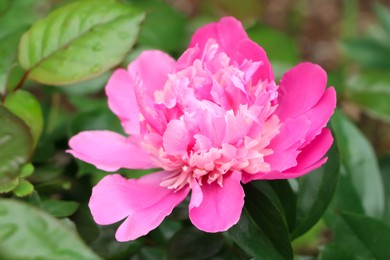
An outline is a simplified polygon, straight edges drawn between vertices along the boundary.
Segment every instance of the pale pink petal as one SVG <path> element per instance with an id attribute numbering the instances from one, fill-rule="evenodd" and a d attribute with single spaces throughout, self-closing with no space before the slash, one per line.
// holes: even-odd
<path id="1" fill-rule="evenodd" d="M 203 51 L 208 40 L 211 39 L 215 39 L 222 49 L 222 51 L 226 52 L 229 56 L 232 56 L 237 47 L 238 42 L 243 39 L 247 39 L 248 37 L 242 25 L 239 21 L 232 17 L 223 17 L 219 22 L 207 24 L 196 31 L 193 36 L 190 43 L 189 48 L 197 46 Z"/>
<path id="2" fill-rule="evenodd" d="M 122 69 L 117 69 L 113 74 L 109 80 L 106 86 L 105 90 L 108 97 L 108 105 L 112 112 L 119 118 L 124 129 L 127 134 L 138 135 L 140 131 L 139 120 L 139 112 L 137 103 L 135 95 L 134 84 L 131 80 L 129 74 L 126 70 Z"/>
<path id="3" fill-rule="evenodd" d="M 307 135 L 306 139 L 307 143 L 314 139 L 315 136 L 319 134 L 326 125 L 330 118 L 333 113 L 336 106 L 336 94 L 335 89 L 332 87 L 326 90 L 324 94 L 319 101 L 311 110 L 310 109 L 306 115 L 309 119 L 311 123 L 310 124 L 310 128 Z"/>
<path id="4" fill-rule="evenodd" d="M 124 241 L 133 240 L 146 234 L 157 227 L 163 220 L 168 215 L 172 212 L 173 208 L 183 201 L 189 192 L 189 188 L 186 187 L 178 191 L 173 190 L 160 186 L 160 182 L 170 174 L 166 172 L 158 172 L 144 176 L 139 179 L 132 179 L 128 180 L 119 175 L 115 175 L 107 176 L 98 183 L 93 190 L 89 205 L 90 209 L 95 221 L 99 224 L 110 224 L 127 217 L 127 218 L 121 225 L 117 231 L 116 235 L 117 241 Z"/>
<path id="5" fill-rule="evenodd" d="M 121 168 L 138 169 L 149 169 L 154 167 L 151 161 L 151 159 L 147 152 L 146 152 L 137 145 L 133 138 L 127 138 L 117 133 L 109 131 L 84 131 L 72 137 L 69 142 L 70 150 L 67 151 L 75 157 L 81 160 L 94 165 L 99 169 L 106 171 L 115 171 Z"/>
<path id="6" fill-rule="evenodd" d="M 195 207 L 198 203 L 193 203 L 189 209 L 191 222 L 199 229 L 208 232 L 218 232 L 225 231 L 237 223 L 240 217 L 244 202 L 244 192 L 240 183 L 241 173 L 233 172 L 228 176 L 224 176 L 223 183 L 223 187 L 221 187 L 215 182 L 209 184 L 204 182 L 201 187 L 203 199 L 199 206 Z"/>
<path id="7" fill-rule="evenodd" d="M 184 121 L 180 120 L 171 120 L 168 124 L 165 132 L 163 136 L 163 145 L 166 152 L 172 155 L 182 155 L 187 154 L 187 149 L 190 139 L 189 131 L 187 129 Z"/>
<path id="8" fill-rule="evenodd" d="M 294 118 L 306 113 L 308 111 L 318 102 L 323 95 L 326 87 L 327 79 L 326 72 L 318 65 L 310 63 L 301 63 L 296 66 L 283 75 L 278 91 L 278 107 L 275 113 L 277 114 L 282 121 L 288 118 Z"/>

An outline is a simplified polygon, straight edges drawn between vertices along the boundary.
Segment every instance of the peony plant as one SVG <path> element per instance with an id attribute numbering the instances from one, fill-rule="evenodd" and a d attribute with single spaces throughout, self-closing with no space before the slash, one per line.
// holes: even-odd
<path id="1" fill-rule="evenodd" d="M 120 120 L 126 135 L 104 130 L 81 132 L 70 139 L 68 152 L 77 158 L 91 164 L 104 171 L 114 172 L 121 168 L 134 169 L 160 169 L 138 179 L 127 179 L 118 174 L 106 175 L 93 189 L 89 204 L 92 215 L 97 224 L 108 225 L 125 219 L 116 232 L 116 240 L 127 241 L 137 239 L 159 226 L 167 215 L 190 194 L 190 201 L 188 207 L 190 220 L 197 228 L 206 232 L 219 232 L 227 230 L 238 222 L 244 205 L 244 191 L 242 185 L 255 180 L 269 180 L 297 178 L 323 165 L 327 159 L 325 155 L 333 143 L 332 133 L 325 127 L 336 107 L 336 94 L 333 87 L 327 88 L 327 74 L 320 66 L 310 63 L 301 63 L 285 73 L 279 83 L 275 82 L 272 68 L 265 51 L 248 37 L 241 23 L 233 17 L 225 17 L 218 22 L 205 25 L 196 31 L 187 49 L 177 61 L 161 51 L 155 50 L 144 51 L 125 69 L 118 69 L 113 73 L 106 86 L 109 108 Z"/>

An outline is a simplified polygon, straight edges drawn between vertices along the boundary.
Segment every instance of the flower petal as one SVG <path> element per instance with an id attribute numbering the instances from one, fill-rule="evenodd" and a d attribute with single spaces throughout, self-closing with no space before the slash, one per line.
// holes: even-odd
<path id="1" fill-rule="evenodd" d="M 240 64 L 245 60 L 257 61 L 261 61 L 261 65 L 253 75 L 251 79 L 253 84 L 257 84 L 259 80 L 263 81 L 268 80 L 268 82 L 273 82 L 274 78 L 273 70 L 268 58 L 264 49 L 250 39 L 246 39 L 238 42 L 237 52 L 234 54 L 233 59 Z"/>
<path id="2" fill-rule="evenodd" d="M 200 194 L 196 195 L 197 199 L 191 203 L 189 209 L 191 222 L 199 229 L 208 232 L 218 232 L 225 231 L 237 223 L 240 217 L 244 203 L 244 192 L 240 182 L 241 174 L 237 172 L 233 172 L 228 176 L 224 176 L 223 183 L 223 187 L 220 187 L 216 182 L 210 183 L 212 184 L 204 183 L 200 187 L 203 194 L 203 198 L 200 205 L 198 201 Z"/>
<path id="3" fill-rule="evenodd" d="M 189 143 L 190 138 L 189 133 L 183 120 L 171 120 L 168 124 L 165 132 L 163 136 L 163 145 L 165 149 L 165 151 L 171 155 L 182 155 L 187 154 L 187 147 Z"/>
<path id="4" fill-rule="evenodd" d="M 189 191 L 189 187 L 176 191 L 160 186 L 161 181 L 170 174 L 166 172 L 158 172 L 152 174 L 146 175 L 138 179 L 132 179 L 128 180 L 117 174 L 104 177 L 94 188 L 89 205 L 92 214 L 96 223 L 104 225 L 113 223 L 127 217 L 118 229 L 116 235 L 117 241 L 124 241 L 133 240 L 146 234 L 157 227 L 162 222 L 165 217 L 171 213 L 174 207 L 184 200 Z"/>
<path id="5" fill-rule="evenodd" d="M 132 82 L 142 81 L 141 85 L 144 89 L 144 93 L 148 95 L 149 98 L 154 98 L 154 92 L 157 90 L 162 90 L 168 78 L 168 73 L 173 72 L 176 61 L 166 53 L 156 50 L 143 51 L 128 67 L 128 69 Z"/>
<path id="6" fill-rule="evenodd" d="M 286 118 L 294 118 L 306 113 L 308 111 L 318 102 L 323 95 L 326 87 L 327 79 L 326 72 L 318 65 L 310 63 L 301 63 L 296 66 L 283 75 L 279 86 L 278 95 L 278 107 L 275 112 L 283 122 Z"/>
<path id="7" fill-rule="evenodd" d="M 131 80 L 129 73 L 123 69 L 117 69 L 113 74 L 109 80 L 107 84 L 105 89 L 108 100 L 108 105 L 112 112 L 117 115 L 120 120 L 123 127 L 126 133 L 132 135 L 138 135 L 140 131 L 139 120 L 139 111 L 135 95 L 134 88 L 134 84 Z"/>
<path id="8" fill-rule="evenodd" d="M 91 197 L 89 203 L 89 207 L 91 211 L 93 217 L 96 223 L 102 225 L 112 224 L 121 220 L 132 214 L 133 210 L 129 198 L 131 198 L 131 181 L 124 178 L 118 174 L 112 175 L 107 175 L 93 188 Z"/>
<path id="9" fill-rule="evenodd" d="M 335 89 L 332 87 L 327 89 L 323 95 L 318 103 L 311 109 L 310 109 L 306 115 L 309 119 L 311 123 L 310 128 L 306 137 L 306 142 L 309 142 L 313 140 L 315 136 L 317 136 L 326 125 L 330 118 L 333 113 L 336 106 L 336 94 Z"/>
<path id="10" fill-rule="evenodd" d="M 229 56 L 233 56 L 234 53 L 237 47 L 238 42 L 243 39 L 249 39 L 242 25 L 239 21 L 232 17 L 223 17 L 219 22 L 207 24 L 196 31 L 193 36 L 190 43 L 189 48 L 198 46 L 201 50 L 201 54 L 205 47 L 208 40 L 211 39 L 215 39 L 222 49 L 222 51 L 226 52 Z"/>
<path id="11" fill-rule="evenodd" d="M 133 212 L 120 226 L 117 231 L 115 236 L 118 241 L 125 241 L 134 240 L 148 233 L 160 225 L 164 218 L 170 214 L 175 207 L 185 199 L 189 191 L 188 186 L 176 191 L 160 186 L 161 180 L 169 174 L 165 172 L 159 172 L 142 177 L 140 180 L 134 180 L 129 190 L 129 194 L 131 194 L 131 198 L 129 198 L 133 204 Z"/>
<path id="12" fill-rule="evenodd" d="M 292 172 L 290 173 L 299 172 L 304 172 L 308 168 L 312 168 L 312 166 L 320 161 L 324 157 L 326 153 L 330 148 L 333 142 L 333 138 L 331 132 L 328 128 L 324 128 L 320 134 L 309 144 L 302 149 L 302 151 L 297 158 L 297 162 L 298 162 L 297 166 L 290 169 L 286 170 L 286 172 Z"/>
<path id="13" fill-rule="evenodd" d="M 94 165 L 99 169 L 106 171 L 115 171 L 121 168 L 138 169 L 149 169 L 154 167 L 148 154 L 144 151 L 134 142 L 134 138 L 127 138 L 114 132 L 108 131 L 84 131 L 72 137 L 69 142 L 70 150 L 67 151 L 75 157 L 81 160 Z"/>
<path id="14" fill-rule="evenodd" d="M 143 117 L 148 125 L 143 129 L 152 127 L 157 133 L 162 134 L 162 133 L 166 126 L 164 114 L 156 110 L 155 95 L 156 91 L 162 90 L 168 78 L 168 74 L 174 71 L 175 60 L 168 55 L 160 51 L 153 50 L 151 51 L 145 51 L 128 66 L 128 71 L 135 90 L 136 99 L 138 104 L 138 108 Z M 141 130 L 142 128 L 142 122 L 141 123 Z"/>

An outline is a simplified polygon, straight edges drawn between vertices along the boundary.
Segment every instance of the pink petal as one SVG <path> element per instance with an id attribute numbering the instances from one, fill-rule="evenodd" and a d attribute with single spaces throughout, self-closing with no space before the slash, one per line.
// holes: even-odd
<path id="1" fill-rule="evenodd" d="M 127 134 L 131 134 L 138 135 L 140 131 L 139 120 L 139 112 L 134 90 L 134 82 L 132 82 L 128 72 L 123 69 L 117 69 L 113 74 L 109 80 L 106 86 L 106 94 L 108 97 L 108 104 L 111 111 L 117 115 L 121 122 L 124 129 Z"/>
<path id="2" fill-rule="evenodd" d="M 200 187 L 203 194 L 203 199 L 198 207 L 195 206 L 199 203 L 196 199 L 189 207 L 191 222 L 199 229 L 208 232 L 218 232 L 225 231 L 238 222 L 244 203 L 244 192 L 240 182 L 241 174 L 237 172 L 233 172 L 228 176 L 224 175 L 223 183 L 223 187 L 220 187 L 216 182 L 210 183 L 212 184 L 204 183 Z M 199 194 L 196 195 L 199 199 Z"/>
<path id="3" fill-rule="evenodd" d="M 263 81 L 268 80 L 268 82 L 274 81 L 274 76 L 272 68 L 268 58 L 264 49 L 254 42 L 249 39 L 246 39 L 238 42 L 237 52 L 233 55 L 233 60 L 237 61 L 239 65 L 245 60 L 260 61 L 262 62 L 260 66 L 257 70 L 252 77 L 252 84 L 256 84 L 259 80 Z"/>
<path id="4" fill-rule="evenodd" d="M 168 124 L 165 132 L 163 136 L 163 145 L 167 153 L 173 155 L 182 155 L 187 154 L 187 147 L 189 143 L 190 137 L 184 121 L 180 120 L 171 120 Z"/>
<path id="5" fill-rule="evenodd" d="M 128 67 L 128 69 L 132 82 L 136 82 L 138 81 L 142 82 L 141 87 L 143 87 L 145 93 L 150 98 L 154 99 L 154 94 L 155 90 L 162 90 L 168 78 L 168 73 L 173 72 L 176 61 L 171 57 L 163 52 L 155 50 L 151 50 L 142 52 Z"/>
<path id="6" fill-rule="evenodd" d="M 160 182 L 169 175 L 167 172 L 158 172 L 144 176 L 139 179 L 132 179 L 128 180 L 119 175 L 115 175 L 107 176 L 98 183 L 93 190 L 89 205 L 90 209 L 95 221 L 99 224 L 110 224 L 118 221 L 126 217 L 128 217 L 117 230 L 116 237 L 118 241 L 127 241 L 136 239 L 141 236 L 145 235 L 159 225 L 167 215 L 171 213 L 174 207 L 184 200 L 189 191 L 188 187 L 175 192 L 176 191 L 160 186 Z"/>
<path id="7" fill-rule="evenodd" d="M 127 138 L 114 132 L 108 131 L 84 131 L 72 137 L 69 142 L 70 150 L 67 151 L 75 157 L 81 160 L 94 165 L 99 169 L 106 171 L 115 171 L 121 168 L 138 169 L 149 169 L 154 167 L 148 154 L 137 145 L 133 138 Z"/>
<path id="8" fill-rule="evenodd" d="M 280 133 L 274 138 L 273 138 L 269 146 L 269 148 L 273 150 L 272 154 L 265 157 L 265 162 L 269 163 L 271 170 L 276 171 L 282 171 L 289 168 L 294 167 L 297 163 L 297 157 L 300 152 L 299 148 L 304 141 L 308 130 L 310 126 L 310 121 L 304 116 L 294 119 L 287 119 L 285 123 L 281 126 Z"/>
<path id="9" fill-rule="evenodd" d="M 336 94 L 335 89 L 332 87 L 327 89 L 323 95 L 320 100 L 306 115 L 309 119 L 311 123 L 306 139 L 306 141 L 310 141 L 314 139 L 315 136 L 319 134 L 326 125 L 330 118 L 333 113 L 336 106 Z"/>
<path id="10" fill-rule="evenodd" d="M 333 138 L 331 132 L 328 128 L 324 128 L 322 131 L 311 143 L 304 147 L 302 151 L 297 158 L 298 164 L 296 167 L 287 170 L 286 172 L 301 172 L 305 170 L 318 162 L 324 157 L 326 153 L 330 148 L 333 142 Z"/>
<path id="11" fill-rule="evenodd" d="M 190 43 L 189 48 L 195 47 L 197 44 L 200 49 L 202 53 L 206 44 L 209 39 L 215 39 L 222 49 L 222 51 L 226 52 L 229 56 L 232 56 L 237 47 L 238 42 L 243 39 L 247 39 L 248 37 L 242 25 L 239 21 L 232 17 L 223 17 L 219 22 L 207 24 L 196 31 L 193 36 Z"/>
<path id="12" fill-rule="evenodd" d="M 277 114 L 282 121 L 288 118 L 294 118 L 306 113 L 309 110 L 318 102 L 323 95 L 326 87 L 327 79 L 326 72 L 318 65 L 310 63 L 301 63 L 296 66 L 284 74 L 280 83 L 278 93 L 278 107 L 275 113 Z"/>
<path id="13" fill-rule="evenodd" d="M 128 180 L 124 178 L 118 174 L 112 175 L 107 175 L 93 188 L 91 197 L 89 203 L 89 207 L 92 213 L 94 219 L 97 224 L 104 225 L 111 224 L 119 221 L 130 215 L 133 211 L 130 198 L 131 198 L 130 189 L 133 180 Z"/>

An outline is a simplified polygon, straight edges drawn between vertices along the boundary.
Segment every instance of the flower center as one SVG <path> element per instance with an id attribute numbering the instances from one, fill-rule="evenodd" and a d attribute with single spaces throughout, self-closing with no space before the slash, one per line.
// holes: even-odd
<path id="1" fill-rule="evenodd" d="M 187 51 L 178 62 L 178 68 L 184 67 L 174 73 L 170 74 L 163 90 L 155 92 L 155 102 L 166 110 L 166 114 L 172 116 L 166 121 L 175 120 L 181 127 L 177 130 L 177 136 L 163 136 L 163 139 L 184 137 L 183 142 L 186 147 L 182 152 L 171 153 L 169 149 L 160 148 L 158 157 L 161 167 L 172 173 L 160 184 L 171 189 L 180 189 L 195 180 L 200 184 L 216 182 L 223 187 L 223 175 L 233 171 L 238 171 L 252 174 L 269 171 L 269 165 L 263 158 L 273 152 L 267 147 L 274 136 L 278 134 L 280 125 L 278 117 L 272 113 L 276 110 L 277 87 L 274 82 L 252 82 L 252 77 L 263 62 L 246 60 L 239 64 L 233 62 L 214 40 L 209 40 L 203 53 L 199 54 L 199 49 L 195 47 Z"/>

